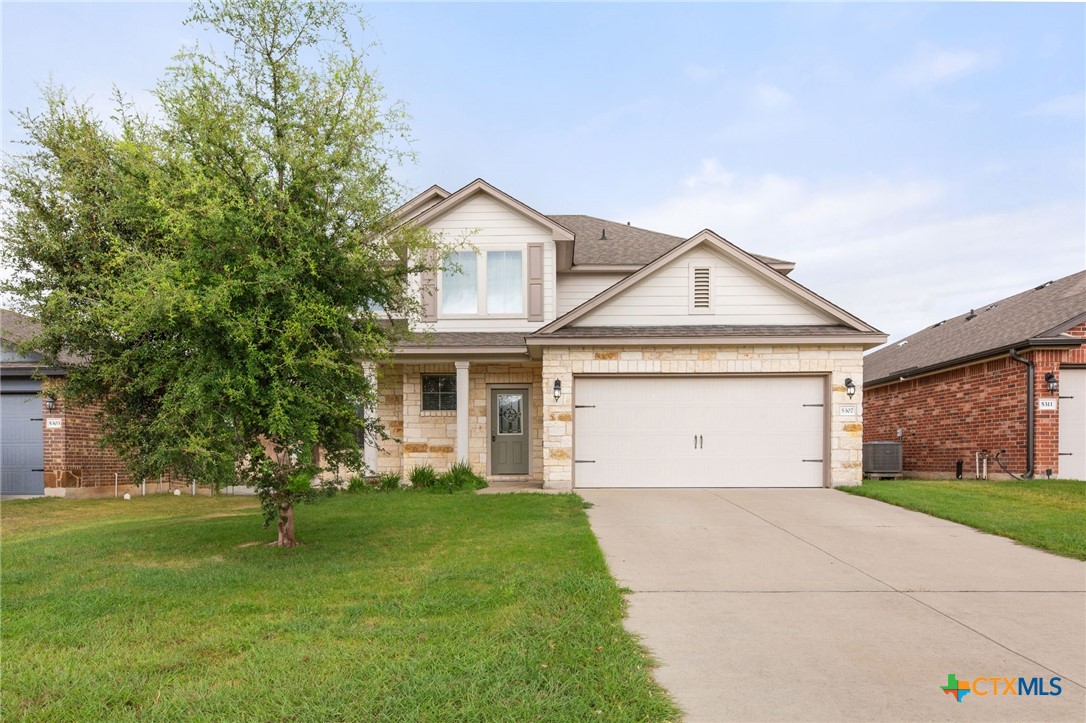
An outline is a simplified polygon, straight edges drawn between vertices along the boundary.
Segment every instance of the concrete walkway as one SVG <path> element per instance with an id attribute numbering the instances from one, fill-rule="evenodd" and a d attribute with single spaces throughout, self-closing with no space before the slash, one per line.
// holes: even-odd
<path id="1" fill-rule="evenodd" d="M 661 664 L 655 673 L 692 721 L 1086 720 L 1086 563 L 1043 553 L 967 527 L 834 490 L 687 490 L 579 490 L 593 505 L 588 514 L 614 576 L 632 590 L 627 627 L 639 636 Z M 959 679 L 1035 677 L 1062 678 L 1059 697 L 966 694 L 961 704 L 940 690 L 950 673 Z"/>

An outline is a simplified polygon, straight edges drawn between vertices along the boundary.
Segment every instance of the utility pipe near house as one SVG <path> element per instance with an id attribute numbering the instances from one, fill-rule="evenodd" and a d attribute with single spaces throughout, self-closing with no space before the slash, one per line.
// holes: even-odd
<path id="1" fill-rule="evenodd" d="M 1027 366 L 1027 392 L 1026 396 L 1027 416 L 1027 439 L 1026 462 L 1027 469 L 1023 477 L 1030 480 L 1033 476 L 1034 458 L 1034 419 L 1035 413 L 1034 408 L 1035 404 L 1034 397 L 1035 369 L 1032 361 L 1022 357 L 1012 348 L 1009 356 L 1015 361 Z"/>

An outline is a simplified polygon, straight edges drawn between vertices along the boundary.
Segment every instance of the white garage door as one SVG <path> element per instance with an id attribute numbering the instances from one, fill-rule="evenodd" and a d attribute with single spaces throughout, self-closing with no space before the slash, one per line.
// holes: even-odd
<path id="1" fill-rule="evenodd" d="M 822 487 L 824 472 L 824 378 L 814 377 L 618 377 L 606 378 L 588 377 L 575 379 L 575 486 L 584 488 L 609 487 Z"/>
<path id="2" fill-rule="evenodd" d="M 1074 369 L 1062 368 L 1059 374 L 1059 443 L 1058 474 L 1060 478 L 1086 480 L 1086 369 Z"/>

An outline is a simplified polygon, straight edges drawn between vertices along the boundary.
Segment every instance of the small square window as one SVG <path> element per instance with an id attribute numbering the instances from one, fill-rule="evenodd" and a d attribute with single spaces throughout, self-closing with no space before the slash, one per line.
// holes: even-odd
<path id="1" fill-rule="evenodd" d="M 437 411 L 456 410 L 456 374 L 432 375 L 422 375 L 422 411 Z"/>

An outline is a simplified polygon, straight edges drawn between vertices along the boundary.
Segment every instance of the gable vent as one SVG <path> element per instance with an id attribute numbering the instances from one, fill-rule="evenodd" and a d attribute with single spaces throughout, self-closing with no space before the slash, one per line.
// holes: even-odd
<path id="1" fill-rule="evenodd" d="M 713 304 L 712 295 L 712 272 L 711 267 L 691 267 L 691 291 L 690 308 L 693 313 L 711 313 Z"/>

